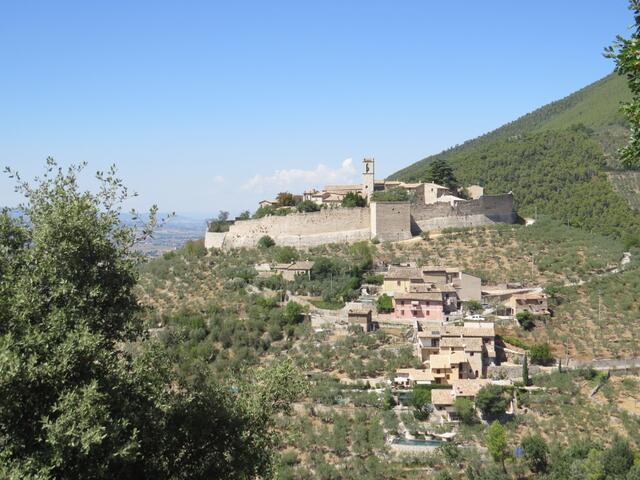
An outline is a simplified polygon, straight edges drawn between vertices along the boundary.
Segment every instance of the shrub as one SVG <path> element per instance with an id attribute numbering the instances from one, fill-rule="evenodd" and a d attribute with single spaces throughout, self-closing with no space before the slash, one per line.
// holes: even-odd
<path id="1" fill-rule="evenodd" d="M 266 235 L 262 237 L 258 241 L 257 245 L 259 249 L 260 248 L 267 249 L 273 247 L 275 244 L 275 242 L 270 236 Z"/>
<path id="2" fill-rule="evenodd" d="M 292 193 L 288 192 L 279 192 L 276 198 L 279 206 L 294 206 L 295 204 L 295 198 Z"/>
<path id="3" fill-rule="evenodd" d="M 532 329 L 535 326 L 533 314 L 527 310 L 517 313 L 516 319 L 522 328 L 528 331 Z"/>
<path id="4" fill-rule="evenodd" d="M 229 231 L 229 227 L 231 222 L 229 222 L 229 212 L 224 211 L 220 211 L 216 219 L 209 221 L 208 227 L 208 231 L 216 233 L 219 232 L 225 232 Z"/>
<path id="5" fill-rule="evenodd" d="M 310 200 L 304 200 L 297 205 L 297 211 L 307 213 L 312 212 L 316 212 L 320 210 L 320 206 L 316 203 Z"/>
<path id="6" fill-rule="evenodd" d="M 612 444 L 604 453 L 603 460 L 604 470 L 608 478 L 621 478 L 627 473 L 634 463 L 634 455 L 627 440 L 617 436 Z"/>
<path id="7" fill-rule="evenodd" d="M 384 275 L 380 274 L 372 274 L 368 273 L 370 274 L 365 274 L 363 277 L 363 283 L 375 285 L 382 285 L 384 282 Z"/>
<path id="8" fill-rule="evenodd" d="M 486 417 L 492 417 L 498 416 L 504 413 L 509 402 L 509 400 L 505 397 L 503 388 L 498 385 L 489 384 L 483 387 L 476 396 L 475 401 L 476 405 Z"/>
<path id="9" fill-rule="evenodd" d="M 393 303 L 391 297 L 386 294 L 383 294 L 378 298 L 377 303 L 377 309 L 379 313 L 389 313 L 393 311 Z"/>
<path id="10" fill-rule="evenodd" d="M 299 256 L 298 251 L 294 248 L 290 246 L 283 246 L 278 248 L 274 256 L 275 260 L 280 263 L 290 263 L 296 260 L 298 260 Z"/>
<path id="11" fill-rule="evenodd" d="M 365 207 L 367 203 L 366 199 L 359 194 L 355 192 L 350 192 L 342 199 L 342 207 L 352 208 L 357 207 Z"/>
<path id="12" fill-rule="evenodd" d="M 462 423 L 469 425 L 473 424 L 476 418 L 475 406 L 473 402 L 467 398 L 462 397 L 458 397 L 455 401 L 454 407 L 457 415 Z"/>
<path id="13" fill-rule="evenodd" d="M 375 192 L 371 195 L 371 201 L 376 202 L 399 202 L 408 201 L 410 197 L 409 193 L 406 189 L 399 187 L 386 190 Z"/>
<path id="14" fill-rule="evenodd" d="M 533 473 L 543 472 L 547 469 L 549 449 L 544 439 L 539 435 L 531 435 L 524 438 L 523 439 L 521 444 L 524 458 L 528 466 Z"/>
<path id="15" fill-rule="evenodd" d="M 482 305 L 479 301 L 475 300 L 470 300 L 464 303 L 468 311 L 473 314 L 480 312 L 483 308 Z"/>
<path id="16" fill-rule="evenodd" d="M 432 390 L 418 387 L 414 387 L 411 393 L 410 401 L 412 405 L 415 409 L 414 413 L 415 417 L 421 420 L 426 420 L 432 412 L 431 397 L 431 391 Z"/>
<path id="17" fill-rule="evenodd" d="M 550 348 L 548 344 L 536 344 L 531 347 L 529 354 L 531 359 L 532 364 L 543 365 L 548 365 L 554 362 L 554 358 L 551 353 Z"/>

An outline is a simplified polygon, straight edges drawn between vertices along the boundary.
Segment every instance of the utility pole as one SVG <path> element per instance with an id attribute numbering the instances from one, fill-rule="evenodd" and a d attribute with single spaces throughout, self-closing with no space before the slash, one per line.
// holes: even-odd
<path id="1" fill-rule="evenodd" d="M 534 259 L 535 255 L 532 251 L 531 254 L 531 275 L 532 281 L 534 278 Z"/>
<path id="2" fill-rule="evenodd" d="M 598 292 L 598 324 L 602 329 L 601 324 L 601 292 Z"/>

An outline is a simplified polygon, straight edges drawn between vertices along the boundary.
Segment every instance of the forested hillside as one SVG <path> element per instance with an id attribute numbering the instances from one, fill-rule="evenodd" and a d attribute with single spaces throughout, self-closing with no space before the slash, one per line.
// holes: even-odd
<path id="1" fill-rule="evenodd" d="M 476 147 L 519 136 L 523 134 L 548 130 L 560 130 L 581 123 L 592 130 L 594 135 L 605 145 L 608 152 L 612 152 L 612 144 L 619 144 L 626 131 L 625 120 L 619 109 L 620 103 L 630 98 L 630 93 L 623 78 L 613 73 L 604 78 L 560 100 L 553 102 L 523 116 L 488 133 L 435 155 L 429 156 L 391 175 L 390 178 L 413 180 L 418 179 L 423 175 L 428 164 L 437 158 L 451 159 L 464 152 Z"/>
<path id="2" fill-rule="evenodd" d="M 625 142 L 627 128 L 619 108 L 621 102 L 628 99 L 629 93 L 623 78 L 613 74 L 563 99 L 545 106 L 491 132 L 434 156 L 426 158 L 394 174 L 390 178 L 415 181 L 423 179 L 430 163 L 436 159 L 445 159 L 453 168 L 462 185 L 477 183 L 484 186 L 487 194 L 513 191 L 519 213 L 525 217 L 544 212 L 565 223 L 592 231 L 627 239 L 631 243 L 640 238 L 640 217 L 631 207 L 636 204 L 635 190 L 617 188 L 626 181 L 627 172 L 620 172 L 607 176 L 606 171 L 616 170 L 615 150 Z"/>

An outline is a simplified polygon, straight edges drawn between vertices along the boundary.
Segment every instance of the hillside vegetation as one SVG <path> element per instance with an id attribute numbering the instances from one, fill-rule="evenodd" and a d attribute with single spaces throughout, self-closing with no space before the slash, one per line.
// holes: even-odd
<path id="1" fill-rule="evenodd" d="M 610 137 L 617 138 L 616 143 L 620 143 L 620 137 L 626 133 L 626 124 L 623 116 L 619 109 L 620 103 L 630 99 L 630 93 L 624 79 L 613 73 L 604 78 L 560 100 L 551 103 L 529 113 L 488 133 L 442 152 L 425 158 L 391 175 L 391 179 L 417 180 L 423 176 L 428 165 L 437 158 L 443 158 L 449 161 L 461 153 L 477 147 L 508 139 L 512 139 L 524 134 L 550 130 L 561 130 L 576 124 L 582 124 L 591 129 L 596 136 L 603 140 L 601 144 L 607 143 L 603 139 Z M 608 147 L 609 153 L 615 150 Z"/>
<path id="2" fill-rule="evenodd" d="M 557 102 L 550 104 L 496 130 L 437 155 L 422 160 L 394 174 L 392 178 L 415 181 L 424 178 L 430 163 L 437 159 L 445 159 L 453 168 L 461 184 L 477 183 L 484 186 L 487 194 L 513 191 L 519 213 L 524 216 L 532 216 L 536 213 L 545 213 L 566 224 L 599 233 L 625 239 L 630 244 L 637 243 L 640 236 L 640 221 L 633 207 L 640 205 L 631 172 L 615 172 L 608 176 L 606 172 L 617 166 L 613 152 L 623 143 L 627 130 L 619 108 L 620 102 L 628 98 L 629 93 L 623 79 L 614 75 L 609 76 Z"/>

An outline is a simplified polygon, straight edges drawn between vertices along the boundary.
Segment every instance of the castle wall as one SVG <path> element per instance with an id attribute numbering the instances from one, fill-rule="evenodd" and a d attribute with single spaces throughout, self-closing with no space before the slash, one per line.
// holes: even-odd
<path id="1" fill-rule="evenodd" d="M 205 237 L 204 243 L 206 249 L 215 248 L 220 249 L 223 247 L 225 238 L 226 238 L 227 232 L 221 233 L 215 232 L 206 232 Z"/>
<path id="2" fill-rule="evenodd" d="M 324 209 L 319 212 L 305 213 L 296 213 L 285 216 L 270 216 L 259 219 L 236 221 L 227 233 L 206 233 L 204 245 L 208 248 L 235 248 L 256 246 L 260 238 L 268 234 L 277 244 L 305 248 L 331 243 L 351 243 L 376 237 L 381 241 L 397 241 L 407 239 L 421 231 L 454 227 L 469 227 L 500 223 L 514 223 L 517 217 L 513 209 L 513 198 L 511 194 L 484 196 L 479 199 L 458 203 L 455 207 L 448 203 L 437 203 L 428 205 L 404 202 L 373 202 L 370 208 L 346 208 Z"/>
<path id="3" fill-rule="evenodd" d="M 263 235 L 269 235 L 279 245 L 285 245 L 303 248 L 330 243 L 353 242 L 370 239 L 371 235 L 370 222 L 370 208 L 336 208 L 307 213 L 296 213 L 284 216 L 269 216 L 258 219 L 236 221 L 224 238 L 224 248 L 254 247 Z"/>
<path id="4" fill-rule="evenodd" d="M 479 199 L 461 202 L 454 206 L 448 203 L 439 203 L 428 205 L 413 204 L 411 210 L 412 220 L 421 231 L 454 227 L 471 227 L 499 223 L 515 223 L 517 217 L 515 213 L 512 194 L 502 194 L 504 195 L 483 196 Z"/>
<path id="5" fill-rule="evenodd" d="M 411 204 L 408 202 L 373 202 L 370 207 L 371 213 L 371 236 L 376 238 L 381 241 L 394 241 L 405 240 L 411 238 Z"/>

